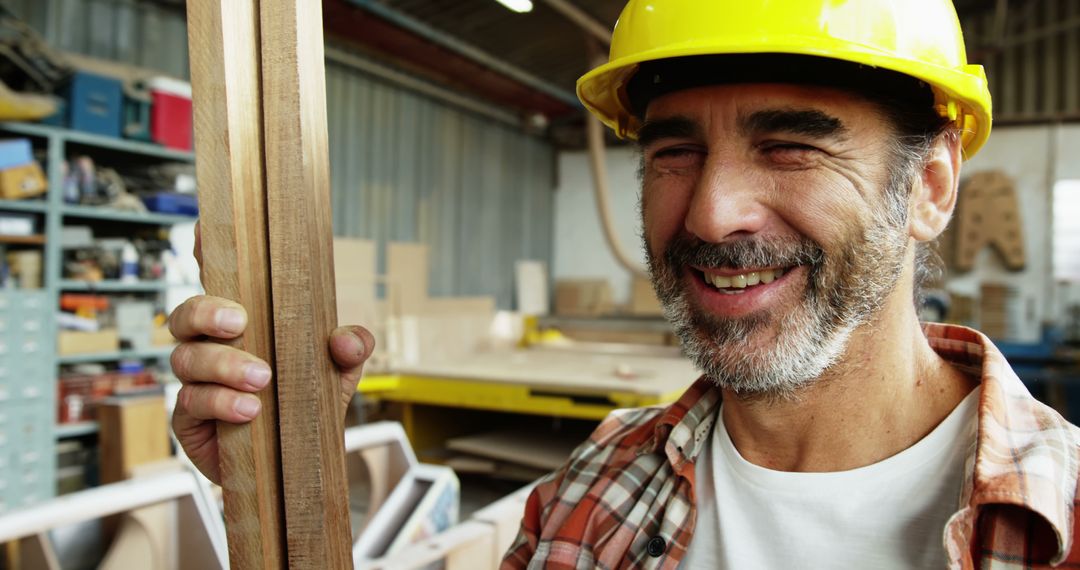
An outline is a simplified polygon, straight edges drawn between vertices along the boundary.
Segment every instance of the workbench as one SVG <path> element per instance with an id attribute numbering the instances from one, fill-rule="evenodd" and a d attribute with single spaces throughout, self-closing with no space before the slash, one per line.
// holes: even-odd
<path id="1" fill-rule="evenodd" d="M 672 402 L 701 375 L 692 364 L 670 347 L 624 347 L 622 353 L 540 348 L 474 354 L 437 363 L 398 366 L 392 373 L 366 376 L 357 388 L 369 401 L 392 402 L 400 408 L 400 419 L 415 449 L 429 460 L 438 460 L 427 452 L 441 447 L 448 438 L 488 428 L 491 424 L 524 421 L 520 415 L 589 421 L 593 425 L 615 409 L 646 406 Z"/>

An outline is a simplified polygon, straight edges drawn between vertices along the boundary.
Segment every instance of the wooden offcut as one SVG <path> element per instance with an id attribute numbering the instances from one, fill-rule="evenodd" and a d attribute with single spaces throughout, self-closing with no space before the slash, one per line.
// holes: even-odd
<path id="1" fill-rule="evenodd" d="M 274 363 L 266 208 L 263 167 L 259 24 L 257 0 L 193 0 L 187 3 L 197 177 L 199 183 L 200 225 L 202 244 L 202 282 L 208 294 L 234 300 L 244 306 L 248 316 L 246 333 L 232 344 L 270 363 Z M 263 411 L 254 421 L 244 425 L 219 423 L 218 430 L 226 524 L 231 564 L 236 568 L 281 568 L 286 560 L 281 491 L 280 455 L 277 427 L 277 394 L 273 384 L 259 393 Z"/>
<path id="2" fill-rule="evenodd" d="M 288 561 L 291 568 L 344 568 L 351 565 L 351 537 L 344 455 L 344 406 L 337 370 L 328 353 L 328 334 L 336 325 L 336 314 L 324 60 L 321 3 L 306 0 L 261 0 L 262 68 L 266 174 L 281 451 L 284 505 L 287 532 Z"/>
<path id="3" fill-rule="evenodd" d="M 204 283 L 209 294 L 240 301 L 249 315 L 248 329 L 235 345 L 269 362 L 274 371 L 273 387 L 260 392 L 264 410 L 256 421 L 244 426 L 219 425 L 221 464 L 231 565 L 237 568 L 340 568 L 352 564 L 343 443 L 343 404 L 337 373 L 328 353 L 328 336 L 336 323 L 332 257 L 321 4 L 299 0 L 188 0 L 188 10 L 201 222 Z"/>
<path id="4" fill-rule="evenodd" d="M 974 266 L 978 253 L 986 246 L 992 246 L 998 253 L 1005 266 L 1012 271 L 1022 271 L 1026 265 L 1024 240 L 1015 185 L 1012 179 L 1001 171 L 988 171 L 977 173 L 964 182 L 960 188 L 955 243 L 955 259 L 956 269 L 969 272 Z"/>

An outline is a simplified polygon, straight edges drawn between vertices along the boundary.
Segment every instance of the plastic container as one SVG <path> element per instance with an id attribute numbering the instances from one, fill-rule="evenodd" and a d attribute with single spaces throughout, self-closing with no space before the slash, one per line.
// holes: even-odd
<path id="1" fill-rule="evenodd" d="M 169 192 L 160 192 L 152 195 L 143 196 L 142 200 L 149 210 L 160 213 L 198 216 L 198 208 L 196 196 L 191 194 L 184 194 Z"/>
<path id="2" fill-rule="evenodd" d="M 150 121 L 151 140 L 168 147 L 178 150 L 191 150 L 193 134 L 192 127 L 192 104 L 191 87 L 189 83 L 170 78 L 160 77 L 152 79 L 149 83 L 152 101 Z"/>
<path id="3" fill-rule="evenodd" d="M 121 256 L 121 262 L 120 281 L 127 283 L 139 282 L 139 255 L 134 245 L 129 242 L 123 246 Z"/>
<path id="4" fill-rule="evenodd" d="M 128 139 L 148 142 L 152 140 L 150 127 L 152 103 L 149 97 L 145 99 L 125 93 L 123 105 L 124 122 L 123 127 L 123 136 Z"/>
<path id="5" fill-rule="evenodd" d="M 72 77 L 67 89 L 68 110 L 68 127 L 76 130 L 115 137 L 121 137 L 122 117 L 122 84 L 120 80 L 90 73 L 78 71 Z"/>

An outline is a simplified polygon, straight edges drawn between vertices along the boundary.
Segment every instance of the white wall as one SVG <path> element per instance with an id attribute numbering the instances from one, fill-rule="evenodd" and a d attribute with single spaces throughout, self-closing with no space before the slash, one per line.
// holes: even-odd
<path id="1" fill-rule="evenodd" d="M 980 283 L 991 282 L 1007 284 L 1016 288 L 1022 297 L 1016 312 L 1011 314 L 1019 317 L 1015 340 L 1030 342 L 1039 341 L 1042 323 L 1059 317 L 1065 300 L 1064 289 L 1053 283 L 1051 221 L 1052 187 L 1060 179 L 1080 178 L 1080 165 L 1075 158 L 1080 152 L 1080 125 L 1055 126 L 999 127 L 994 130 L 989 141 L 979 154 L 963 167 L 964 177 L 985 170 L 1001 170 L 1014 179 L 1018 195 L 1021 218 L 1023 225 L 1027 266 L 1022 272 L 1010 272 L 989 248 L 980 253 L 974 270 L 965 275 L 950 275 L 948 289 L 956 293 L 977 296 Z"/>
<path id="2" fill-rule="evenodd" d="M 981 253 L 974 271 L 950 279 L 949 289 L 960 294 L 976 294 L 982 280 L 1011 284 L 1020 290 L 1023 321 L 1017 330 L 1017 340 L 1038 341 L 1042 322 L 1060 315 L 1067 294 L 1080 299 L 1080 292 L 1065 293 L 1065 289 L 1053 283 L 1050 250 L 1050 210 L 1052 184 L 1061 179 L 1080 178 L 1080 125 L 996 128 L 987 144 L 974 159 L 963 166 L 964 177 L 982 170 L 1000 169 L 1015 179 L 1020 201 L 1021 218 L 1024 225 L 1027 266 L 1023 272 L 1007 271 L 988 248 Z M 554 275 L 555 279 L 594 277 L 607 278 L 612 282 L 618 302 L 626 301 L 631 277 L 617 263 L 605 244 L 592 191 L 592 182 L 586 152 L 563 152 L 559 158 L 559 177 L 556 197 Z M 637 177 L 638 159 L 634 148 L 609 149 L 607 160 L 612 193 L 613 214 L 619 233 L 627 249 L 643 261 L 637 205 L 639 185 Z"/>
<path id="3" fill-rule="evenodd" d="M 558 160 L 558 182 L 555 201 L 555 226 L 553 275 L 555 279 L 586 278 L 606 278 L 612 283 L 616 303 L 628 302 L 631 279 L 630 274 L 618 263 L 606 244 L 597 210 L 587 152 L 562 152 Z M 644 258 L 640 235 L 640 222 L 637 210 L 639 183 L 637 177 L 638 161 L 636 149 L 630 147 L 608 149 L 607 160 L 613 218 L 624 249 L 644 266 Z"/>

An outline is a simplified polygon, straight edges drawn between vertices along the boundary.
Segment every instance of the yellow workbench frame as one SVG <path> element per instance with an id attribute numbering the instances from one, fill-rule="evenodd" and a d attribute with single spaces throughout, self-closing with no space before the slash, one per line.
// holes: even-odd
<path id="1" fill-rule="evenodd" d="M 569 391 L 517 383 L 406 374 L 366 375 L 358 385 L 358 391 L 370 400 L 402 403 L 402 424 L 417 453 L 423 455 L 424 450 L 443 445 L 448 438 L 465 433 L 475 422 L 475 418 L 463 418 L 461 414 L 453 415 L 454 409 L 465 409 L 600 421 L 615 409 L 647 406 L 672 402 L 682 394 L 682 390 L 659 396 L 617 391 Z"/>

